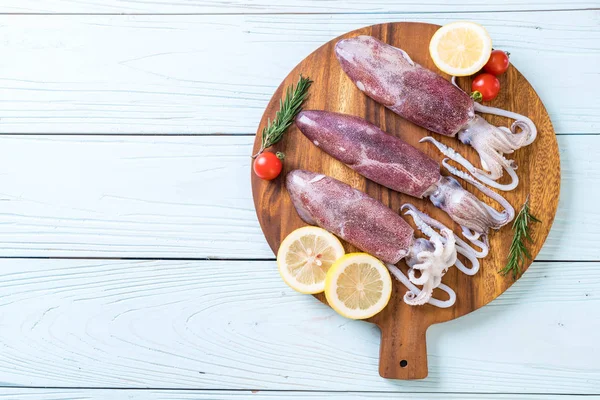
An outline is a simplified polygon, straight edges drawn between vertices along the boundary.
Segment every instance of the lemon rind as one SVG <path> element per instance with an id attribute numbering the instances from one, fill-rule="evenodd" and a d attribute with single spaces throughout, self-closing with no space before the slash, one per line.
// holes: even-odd
<path id="1" fill-rule="evenodd" d="M 340 258 L 330 267 L 325 280 L 325 294 L 328 304 L 339 314 L 350 319 L 367 319 L 372 317 L 382 311 L 387 305 L 391 297 L 392 287 L 391 277 L 388 270 L 381 261 L 367 253 L 348 253 Z M 344 307 L 340 307 L 337 299 L 334 295 L 335 289 L 335 281 L 340 274 L 340 270 L 351 262 L 355 262 L 358 257 L 363 258 L 368 258 L 370 262 L 378 266 L 378 268 L 384 281 L 384 287 L 383 300 L 378 303 L 378 307 L 373 307 L 369 309 L 369 313 L 347 313 Z"/>
<path id="2" fill-rule="evenodd" d="M 490 36 L 486 29 L 481 25 L 474 22 L 466 21 L 456 21 L 443 26 L 435 32 L 430 42 L 429 47 L 430 54 L 433 61 L 437 68 L 450 75 L 457 76 L 470 76 L 482 69 L 489 59 L 492 49 L 492 41 Z M 449 27 L 461 26 L 469 25 L 476 28 L 484 34 L 480 36 L 485 38 L 483 56 L 469 68 L 456 68 L 444 63 L 436 56 L 437 52 L 437 48 L 436 48 L 442 33 L 448 30 Z"/>
<path id="3" fill-rule="evenodd" d="M 330 237 L 328 240 L 339 250 L 342 255 L 345 253 L 342 243 L 337 237 L 326 230 L 319 227 L 311 226 L 306 226 L 292 231 L 282 242 L 277 253 L 277 263 L 278 271 L 283 281 L 290 287 L 296 291 L 303 294 L 315 294 L 322 293 L 325 288 L 325 279 L 321 282 L 310 285 L 305 285 L 295 280 L 291 279 L 291 275 L 286 273 L 285 270 L 286 265 L 280 260 L 285 259 L 284 251 L 290 247 L 291 243 L 304 235 L 304 231 L 307 234 L 314 234 L 318 232 L 318 235 Z"/>

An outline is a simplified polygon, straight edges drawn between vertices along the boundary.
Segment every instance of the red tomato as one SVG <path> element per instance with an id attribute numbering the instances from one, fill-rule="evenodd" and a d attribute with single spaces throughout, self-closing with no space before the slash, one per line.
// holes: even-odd
<path id="1" fill-rule="evenodd" d="M 277 155 L 271 152 L 266 151 L 257 156 L 258 157 L 254 160 L 253 167 L 254 171 L 257 176 L 262 179 L 267 180 L 271 180 L 277 177 L 281 172 L 282 168 L 282 164 L 281 160 L 277 156 Z"/>
<path id="2" fill-rule="evenodd" d="M 507 53 L 501 50 L 492 50 L 491 54 L 489 59 L 483 68 L 485 72 L 492 74 L 497 76 L 503 74 L 508 68 L 510 63 L 509 58 Z"/>
<path id="3" fill-rule="evenodd" d="M 500 88 L 500 83 L 498 79 L 493 75 L 488 73 L 484 73 L 475 77 L 472 83 L 472 91 L 480 93 L 483 101 L 487 101 L 492 100 L 498 95 Z"/>

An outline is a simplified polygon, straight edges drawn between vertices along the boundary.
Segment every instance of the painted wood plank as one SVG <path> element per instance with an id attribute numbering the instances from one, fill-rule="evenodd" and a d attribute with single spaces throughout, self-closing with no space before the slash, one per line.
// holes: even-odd
<path id="1" fill-rule="evenodd" d="M 237 0 L 228 1 L 222 0 L 208 1 L 198 0 L 190 0 L 182 2 L 175 2 L 160 0 L 141 1 L 129 0 L 87 0 L 74 2 L 69 0 L 46 0 L 42 2 L 34 0 L 4 0 L 0 8 L 0 13 L 193 13 L 348 13 L 366 13 L 413 12 L 431 12 L 436 13 L 461 11 L 466 12 L 489 11 L 532 10 L 557 10 L 598 7 L 598 1 L 580 0 L 567 2 L 555 0 L 534 0 L 526 2 L 494 0 L 483 2 L 476 0 L 464 0 L 450 3 L 439 0 L 427 0 L 418 2 L 413 0 L 389 0 L 367 1 L 353 0 L 345 1 L 327 0 L 323 1 L 313 0 L 304 0 L 300 1 L 284 0 L 275 2 L 264 0 L 247 1 Z"/>
<path id="2" fill-rule="evenodd" d="M 145 257 L 161 258 L 180 257 L 212 257 L 256 258 L 273 257 L 256 219 L 250 188 L 250 158 L 252 137 L 202 137 L 22 136 L 0 136 L 0 239 L 0 256 Z M 600 197 L 600 135 L 559 136 L 562 171 L 562 189 L 559 210 L 550 235 L 538 258 L 542 260 L 600 260 L 599 233 L 600 217 L 594 201 Z"/>
<path id="3" fill-rule="evenodd" d="M 157 390 L 96 389 L 22 389 L 0 388 L 0 399 L 23 400 L 98 400 L 102 399 L 121 400 L 206 400 L 251 399 L 255 400 L 274 399 L 285 399 L 296 400 L 319 399 L 337 400 L 348 399 L 377 399 L 384 400 L 415 399 L 424 400 L 424 394 L 418 393 L 346 392 L 339 393 L 329 392 L 260 391 L 256 390 L 238 391 Z M 426 393 L 426 399 L 431 400 L 443 399 L 476 400 L 580 400 L 598 400 L 600 396 L 573 395 L 500 394 L 432 393 Z"/>
<path id="4" fill-rule="evenodd" d="M 421 381 L 388 381 L 377 376 L 379 334 L 377 327 L 364 322 L 344 319 L 312 297 L 291 291 L 280 279 L 274 262 L 220 261 L 122 261 L 0 259 L 0 331 L 2 335 L 0 358 L 0 381 L 3 386 L 101 387 L 351 391 L 507 393 L 597 393 L 600 383 L 596 332 L 600 329 L 600 317 L 597 312 L 600 296 L 600 263 L 534 263 L 524 277 L 489 306 L 457 320 L 432 327 L 428 332 L 429 378 Z"/>
<path id="5" fill-rule="evenodd" d="M 600 133 L 600 98 L 594 94 L 600 90 L 597 67 L 600 63 L 600 11 L 572 11 L 574 12 L 419 14 L 421 13 L 318 15 L 199 15 L 156 16 L 8 15 L 0 16 L 0 51 L 5 61 L 0 63 L 0 133 L 254 133 L 265 106 L 280 82 L 295 65 L 320 45 L 345 32 L 367 25 L 390 21 L 421 21 L 442 24 L 455 20 L 469 19 L 479 21 L 488 28 L 496 46 L 511 52 L 512 62 L 528 77 L 548 108 L 557 133 Z M 145 2 L 131 2 L 130 4 L 152 4 Z"/>

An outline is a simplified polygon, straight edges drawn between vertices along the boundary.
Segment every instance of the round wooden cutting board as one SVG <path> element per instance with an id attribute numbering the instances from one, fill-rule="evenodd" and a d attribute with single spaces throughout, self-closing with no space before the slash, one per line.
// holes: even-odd
<path id="1" fill-rule="evenodd" d="M 385 378 L 418 379 L 427 377 L 426 330 L 430 325 L 460 317 L 485 305 L 503 293 L 515 280 L 510 276 L 502 276 L 497 272 L 505 266 L 512 235 L 511 225 L 490 233 L 490 253 L 481 263 L 480 271 L 472 278 L 451 267 L 442 280 L 457 293 L 456 305 L 446 309 L 440 309 L 430 305 L 410 307 L 401 300 L 407 289 L 396 280 L 390 302 L 382 312 L 368 320 L 379 326 L 382 332 L 380 354 L 380 375 Z M 390 134 L 398 136 L 440 162 L 443 157 L 432 145 L 418 142 L 430 132 L 403 119 L 360 92 L 340 68 L 334 53 L 334 46 L 339 39 L 363 35 L 370 35 L 406 51 L 416 63 L 439 73 L 429 56 L 428 45 L 438 26 L 424 23 L 387 23 L 363 28 L 346 34 L 323 45 L 305 59 L 287 76 L 273 96 L 263 115 L 254 145 L 253 154 L 260 148 L 260 134 L 268 119 L 274 117 L 286 87 L 297 83 L 300 74 L 311 78 L 314 82 L 309 92 L 310 96 L 304 108 L 340 112 L 365 118 Z M 366 179 L 316 147 L 293 125 L 286 133 L 284 139 L 271 150 L 284 152 L 286 156 L 283 173 L 274 181 L 264 181 L 251 174 L 253 195 L 258 218 L 270 247 L 276 253 L 282 240 L 294 229 L 306 225 L 297 215 L 285 187 L 285 175 L 293 169 L 304 169 L 329 175 L 367 193 L 397 211 L 403 203 L 408 202 L 449 226 L 457 233 L 461 230 L 448 216 L 429 202 L 392 191 Z M 501 89 L 499 96 L 487 104 L 529 116 L 538 127 L 538 137 L 532 145 L 519 150 L 513 155 L 518 165 L 519 185 L 516 190 L 503 194 L 518 211 L 529 195 L 532 213 L 543 222 L 532 225 L 533 244 L 529 246 L 533 257 L 537 255 L 549 232 L 557 209 L 560 183 L 560 166 L 558 145 L 550 119 L 541 101 L 527 80 L 512 66 L 500 77 Z M 468 158 L 475 166 L 480 164 L 474 150 L 453 138 L 432 134 L 438 140 L 453 147 Z M 500 126 L 509 126 L 513 122 L 503 117 L 483 115 L 490 123 Z M 463 186 L 494 207 L 499 207 L 471 186 L 462 181 Z M 470 92 L 471 78 L 459 78 L 458 83 L 464 89 Z M 356 251 L 351 245 L 344 243 L 347 252 Z M 444 295 L 436 289 L 435 296 L 444 299 Z M 398 266 L 406 272 L 406 266 L 402 260 Z M 324 303 L 324 296 L 316 295 Z M 501 182 L 509 181 L 506 175 Z M 412 224 L 411 218 L 404 218 Z"/>

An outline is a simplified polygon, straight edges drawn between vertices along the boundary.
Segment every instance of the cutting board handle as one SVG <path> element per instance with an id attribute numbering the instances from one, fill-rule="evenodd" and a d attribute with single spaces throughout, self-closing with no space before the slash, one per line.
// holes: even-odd
<path id="1" fill-rule="evenodd" d="M 379 371 L 381 377 L 391 379 L 401 379 L 405 380 L 426 378 L 428 374 L 426 342 L 426 326 L 412 325 L 406 321 L 389 324 L 380 327 L 382 331 L 381 339 Z"/>

